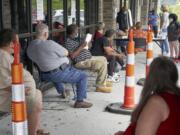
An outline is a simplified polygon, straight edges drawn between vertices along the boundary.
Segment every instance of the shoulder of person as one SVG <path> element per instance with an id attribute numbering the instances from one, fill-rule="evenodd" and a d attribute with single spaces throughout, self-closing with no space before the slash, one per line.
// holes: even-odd
<path id="1" fill-rule="evenodd" d="M 0 63 L 5 66 L 10 66 L 8 65 L 12 63 L 14 59 L 12 55 L 2 50 L 0 50 Z"/>
<path id="2" fill-rule="evenodd" d="M 54 44 L 58 44 L 58 43 L 52 40 L 47 40 L 47 42 Z"/>
<path id="3" fill-rule="evenodd" d="M 159 95 L 154 95 L 150 97 L 147 103 L 147 107 L 150 108 L 155 109 L 153 110 L 163 115 L 163 116 L 167 116 L 165 115 L 167 114 L 169 110 L 168 111 L 168 106 L 166 102 L 163 98 L 164 97 L 162 97 Z"/>

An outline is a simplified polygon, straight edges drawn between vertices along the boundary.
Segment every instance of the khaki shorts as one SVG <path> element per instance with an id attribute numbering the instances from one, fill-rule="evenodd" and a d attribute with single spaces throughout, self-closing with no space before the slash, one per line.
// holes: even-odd
<path id="1" fill-rule="evenodd" d="M 27 109 L 27 113 L 31 113 L 33 110 L 35 104 L 37 100 L 36 97 L 38 97 L 37 94 L 39 90 L 35 89 L 32 89 L 28 96 L 26 96 L 26 103 Z M 11 93 L 7 93 L 9 94 L 3 95 L 7 97 L 4 101 L 3 104 L 0 105 L 0 111 L 5 112 L 11 112 L 11 104 L 12 98 Z M 2 98 L 0 94 L 0 99 L 4 98 L 3 96 Z"/>

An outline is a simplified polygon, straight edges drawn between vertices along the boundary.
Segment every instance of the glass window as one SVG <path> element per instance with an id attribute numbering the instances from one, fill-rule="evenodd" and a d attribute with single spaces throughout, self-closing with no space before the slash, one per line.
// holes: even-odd
<path id="1" fill-rule="evenodd" d="M 12 17 L 11 15 L 12 19 L 11 18 L 12 22 L 13 27 L 12 25 L 12 27 L 18 31 L 20 33 L 24 33 L 28 32 L 28 28 L 27 15 L 27 9 L 26 11 L 27 7 L 26 0 L 19 0 L 17 1 L 12 1 L 11 3 Z"/>
<path id="2" fill-rule="evenodd" d="M 76 0 L 68 0 L 68 25 L 73 24 L 73 23 L 76 24 Z"/>
<path id="3" fill-rule="evenodd" d="M 52 3 L 52 21 L 53 23 L 56 22 L 60 23 L 62 26 L 64 23 L 64 18 L 63 20 L 64 16 L 63 11 L 64 13 L 63 8 L 63 0 L 53 0 Z"/>
<path id="4" fill-rule="evenodd" d="M 63 43 L 64 45 L 64 39 L 65 41 L 64 37 L 65 33 L 64 32 L 64 15 L 63 4 L 63 0 L 53 0 L 52 3 L 52 19 L 53 31 L 52 36 L 53 40 L 62 45 Z"/>
<path id="5" fill-rule="evenodd" d="M 37 24 L 42 22 L 47 23 L 48 19 L 47 21 L 48 17 L 47 19 L 47 0 L 32 0 L 32 19 L 33 31 L 35 31 L 35 28 Z"/>
<path id="6" fill-rule="evenodd" d="M 85 24 L 85 9 L 84 11 L 85 7 L 85 3 L 84 5 L 85 1 L 86 0 L 80 0 L 80 26 L 84 26 Z"/>

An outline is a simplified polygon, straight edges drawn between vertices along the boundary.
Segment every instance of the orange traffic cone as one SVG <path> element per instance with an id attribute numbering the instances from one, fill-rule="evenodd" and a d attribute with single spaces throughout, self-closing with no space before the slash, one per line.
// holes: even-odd
<path id="1" fill-rule="evenodd" d="M 20 46 L 18 42 L 17 41 L 14 45 L 14 61 L 12 65 L 12 119 L 13 135 L 28 135 L 27 122 L 27 114 L 26 110 L 25 95 L 25 91 L 23 83 L 23 66 L 20 62 Z"/>
<path id="2" fill-rule="evenodd" d="M 133 29 L 130 29 L 129 32 L 129 41 L 127 51 L 127 57 L 126 74 L 125 85 L 124 103 L 113 103 L 109 104 L 106 108 L 107 111 L 114 113 L 130 115 L 132 112 L 135 106 L 134 94 L 135 86 L 135 78 L 134 74 L 135 70 L 134 71 L 135 65 L 134 67 L 135 61 L 134 48 L 133 33 Z"/>
<path id="3" fill-rule="evenodd" d="M 128 108 L 134 108 L 135 106 L 134 96 L 135 82 L 135 78 L 134 74 L 135 70 L 134 71 L 135 67 L 135 57 L 134 52 L 135 48 L 135 44 L 133 40 L 133 29 L 130 29 L 129 34 L 129 41 L 127 51 L 127 60 L 126 71 L 125 88 L 124 102 L 123 107 Z"/>
<path id="4" fill-rule="evenodd" d="M 147 44 L 148 42 L 147 47 L 146 62 L 146 77 L 148 75 L 149 71 L 150 64 L 152 63 L 153 59 L 153 38 L 152 34 L 153 36 L 150 25 L 149 27 L 147 37 Z"/>

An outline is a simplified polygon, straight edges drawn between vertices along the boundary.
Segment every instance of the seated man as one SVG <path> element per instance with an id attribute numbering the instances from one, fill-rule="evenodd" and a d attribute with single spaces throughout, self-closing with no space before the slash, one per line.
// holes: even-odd
<path id="1" fill-rule="evenodd" d="M 147 32 L 143 30 L 142 31 L 142 26 L 141 22 L 137 22 L 135 26 L 135 28 L 133 32 L 134 39 L 135 43 L 135 52 L 141 52 L 145 50 L 146 44 Z"/>
<path id="2" fill-rule="evenodd" d="M 37 35 L 35 40 L 32 41 L 28 47 L 27 52 L 27 53 L 30 59 L 37 64 L 41 71 L 42 79 L 48 81 L 53 82 L 58 92 L 60 93 L 65 90 L 62 83 L 71 83 L 76 84 L 77 89 L 76 91 L 77 95 L 77 99 L 74 105 L 75 108 L 88 108 L 92 106 L 92 104 L 84 101 L 86 97 L 87 83 L 87 77 L 85 73 L 72 67 L 69 62 L 68 55 L 68 51 L 60 45 L 55 42 L 51 40 L 47 40 L 49 35 L 48 32 L 49 34 L 48 26 L 45 24 L 38 24 L 36 28 Z"/>
<path id="3" fill-rule="evenodd" d="M 104 92 L 108 93 L 112 91 L 112 86 L 108 86 L 113 84 L 107 84 L 106 80 L 107 74 L 107 61 L 105 57 L 92 57 L 91 53 L 88 49 L 87 46 L 88 46 L 86 42 L 82 43 L 79 43 L 75 38 L 78 33 L 78 26 L 73 24 L 67 27 L 67 35 L 68 37 L 65 46 L 69 52 L 71 58 L 75 64 L 75 67 L 81 69 L 87 69 L 95 71 L 99 74 L 98 75 L 96 82 L 96 91 L 99 92 Z"/>
<path id="4" fill-rule="evenodd" d="M 92 54 L 95 56 L 105 56 L 107 59 L 109 63 L 108 66 L 108 74 L 111 78 L 113 76 L 116 62 L 118 62 L 121 66 L 121 67 L 123 71 L 125 69 L 125 65 L 123 60 L 124 56 L 124 54 L 118 52 L 114 49 L 113 48 L 112 46 L 113 36 L 115 33 L 115 31 L 113 30 L 107 30 L 105 33 L 104 37 L 100 39 L 95 42 L 94 49 L 92 50 Z"/>
<path id="5" fill-rule="evenodd" d="M 128 41 L 118 41 L 117 39 L 116 43 L 118 52 L 119 51 L 120 51 L 126 55 L 127 55 L 127 49 Z M 128 36 L 128 31 L 123 31 L 119 29 L 116 31 L 116 33 L 117 37 L 122 38 L 124 36 Z"/>
<path id="6" fill-rule="evenodd" d="M 18 37 L 13 31 L 9 29 L 5 29 L 0 32 L 0 111 L 5 112 L 11 112 L 11 102 L 12 98 L 11 93 L 11 82 L 12 84 L 11 75 L 11 65 L 13 61 L 13 57 L 12 55 L 14 51 L 13 48 L 14 44 L 13 41 L 19 42 L 18 41 Z M 23 71 L 23 75 L 25 88 L 26 100 L 27 106 L 28 126 L 29 131 L 29 135 L 37 135 L 37 132 L 40 132 L 40 116 L 42 109 L 42 95 L 40 91 L 36 89 L 35 83 L 33 78 L 30 74 L 29 72 L 24 69 Z M 42 135 L 49 135 L 49 133 L 42 133 Z"/>

